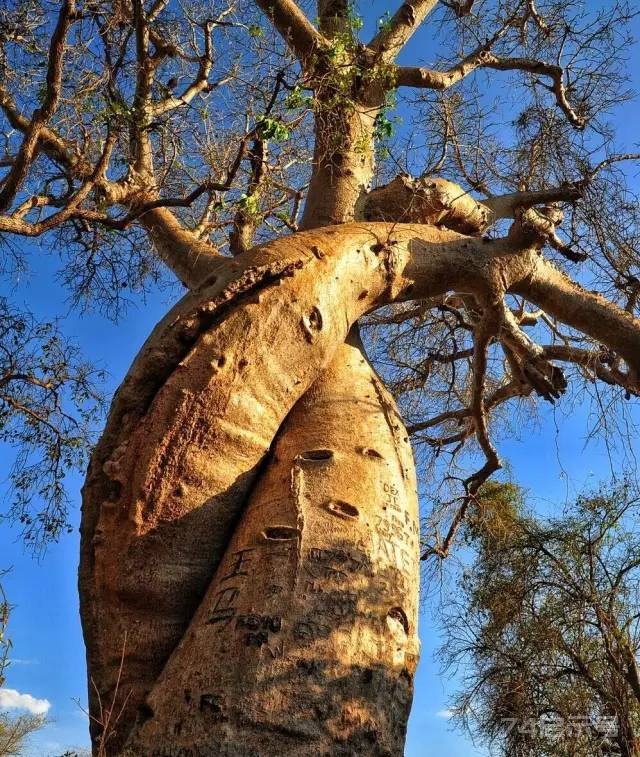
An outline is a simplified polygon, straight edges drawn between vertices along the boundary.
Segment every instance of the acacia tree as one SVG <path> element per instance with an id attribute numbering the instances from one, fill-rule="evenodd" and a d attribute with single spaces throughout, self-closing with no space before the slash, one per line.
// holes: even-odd
<path id="1" fill-rule="evenodd" d="M 637 609 L 640 547 L 635 527 L 639 499 L 628 486 L 602 489 L 600 493 L 581 497 L 562 519 L 537 519 L 523 510 L 520 492 L 512 486 L 486 484 L 464 529 L 470 543 L 476 550 L 476 559 L 461 578 L 459 597 L 444 610 L 445 642 L 440 652 L 446 665 L 464 669 L 463 681 L 454 703 L 457 720 L 504 755 L 574 755 L 619 754 L 631 757 L 639 753 L 640 678 L 637 661 L 639 645 Z"/>
<path id="2" fill-rule="evenodd" d="M 591 13 L 580 2 L 410 1 L 384 15 L 373 38 L 363 43 L 357 9 L 342 0 L 320 0 L 309 15 L 292 0 L 256 0 L 255 7 L 214 1 L 66 0 L 55 13 L 44 2 L 14 0 L 0 16 L 0 106 L 5 128 L 0 225 L 2 235 L 55 236 L 63 261 L 63 278 L 80 304 L 94 298 L 110 313 L 118 313 L 123 288 L 136 290 L 158 275 L 158 257 L 188 290 L 149 336 L 112 403 L 105 431 L 93 454 L 83 492 L 80 598 L 87 654 L 94 749 L 111 754 L 401 754 L 417 656 L 419 545 L 415 472 L 407 433 L 391 395 L 365 356 L 356 325 L 368 314 L 373 331 L 372 352 L 392 365 L 391 380 L 419 449 L 452 450 L 453 466 L 469 440 L 484 457 L 477 471 L 457 476 L 458 491 L 439 512 L 430 554 L 446 555 L 481 484 L 501 466 L 488 426 L 506 400 L 559 399 L 569 384 L 558 362 L 576 366 L 578 376 L 629 397 L 637 393 L 640 362 L 636 213 L 621 166 L 605 121 L 606 111 L 625 98 L 624 55 L 630 11 L 621 3 Z M 481 85 L 487 72 L 523 83 L 520 108 L 505 133 L 490 133 Z M 423 127 L 421 141 L 391 144 L 393 98 L 404 91 Z M 397 57 L 424 21 L 434 39 L 431 67 L 400 65 Z"/>

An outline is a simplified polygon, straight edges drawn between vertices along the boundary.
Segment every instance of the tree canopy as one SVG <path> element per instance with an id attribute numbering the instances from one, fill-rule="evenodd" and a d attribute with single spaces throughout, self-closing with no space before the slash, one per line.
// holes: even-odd
<path id="1" fill-rule="evenodd" d="M 262 464 L 295 405 L 325 370 L 353 327 L 363 326 L 368 353 L 400 404 L 432 503 L 421 546 L 424 558 L 449 555 L 465 521 L 480 506 L 482 487 L 502 467 L 499 438 L 528 429 L 542 400 L 563 405 L 591 396 L 598 420 L 593 432 L 622 447 L 635 426 L 625 404 L 640 395 L 640 265 L 634 147 L 618 123 L 633 95 L 628 81 L 633 5 L 620 0 L 595 5 L 578 0 L 411 0 L 374 19 L 365 3 L 209 0 L 8 0 L 0 11 L 0 237 L 3 269 L 9 276 L 54 256 L 59 285 L 75 307 L 117 318 L 129 301 L 170 280 L 189 290 L 153 330 L 116 395 L 84 487 L 81 591 L 91 670 L 100 677 L 96 698 L 111 696 L 120 660 L 140 666 L 124 721 L 129 730 L 152 686 L 167 717 L 148 722 L 147 734 L 177 717 L 171 690 L 156 686 L 160 670 L 186 630 L 219 562 Z M 64 532 L 66 526 L 64 472 L 83 461 L 101 404 L 94 373 L 55 323 L 42 323 L 8 298 L 1 303 L 0 439 L 18 448 L 12 483 L 17 495 L 10 513 L 36 545 Z M 202 464 L 200 438 L 193 428 L 217 439 L 215 471 Z M 156 623 L 154 613 L 167 595 L 177 600 L 171 622 Z M 172 538 L 153 540 L 158 522 Z M 138 631 L 121 647 L 128 623 Z M 139 624 L 141 604 L 152 609 Z"/>
<path id="2" fill-rule="evenodd" d="M 522 494 L 514 485 L 485 484 L 465 529 L 468 544 L 475 550 L 475 560 L 465 568 L 459 583 L 459 590 L 443 609 L 444 642 L 439 654 L 447 667 L 461 671 L 461 684 L 453 705 L 457 720 L 477 736 L 506 755 L 550 755 L 637 754 L 640 711 L 638 596 L 640 589 L 640 543 L 637 530 L 638 492 L 628 485 L 601 488 L 599 492 L 579 497 L 560 518 L 539 518 L 524 510 Z"/>
<path id="3" fill-rule="evenodd" d="M 115 318 L 129 299 L 162 278 L 161 258 L 178 279 L 192 288 L 204 279 L 212 255 L 232 256 L 272 239 L 309 227 L 361 219 L 398 222 L 422 220 L 515 249 L 524 240 L 540 252 L 536 275 L 523 282 L 504 274 L 491 308 L 464 284 L 369 316 L 370 352 L 399 399 L 425 476 L 439 481 L 426 553 L 447 554 L 472 494 L 501 463 L 493 438 L 532 416 L 536 396 L 554 402 L 570 388 L 607 409 L 638 393 L 636 342 L 638 295 L 638 203 L 628 167 L 637 156 L 616 136 L 615 117 L 633 96 L 628 84 L 629 25 L 634 9 L 623 1 L 594 6 L 576 2 L 412 2 L 373 21 L 357 4 L 324 0 L 315 7 L 286 0 L 254 3 L 136 0 L 65 2 L 57 9 L 39 0 L 10 0 L 0 12 L 0 126 L 3 136 L 0 225 L 5 271 L 35 264 L 33 248 L 19 238 L 43 237 L 43 250 L 59 257 L 59 280 L 79 308 L 96 308 Z M 59 345 L 55 365 L 69 365 L 53 382 L 69 395 L 64 411 L 53 410 L 59 390 L 35 400 L 36 382 L 57 372 L 52 363 L 20 387 L 30 398 L 3 395 L 6 439 L 44 453 L 38 471 L 18 457 L 16 517 L 42 524 L 42 534 L 58 535 L 65 522 L 57 469 L 76 462 L 86 434 L 68 425 L 92 409 L 96 397 L 88 367 Z M 597 430 L 620 442 L 627 418 L 623 407 Z M 409 42 L 420 26 L 430 39 L 421 56 Z M 33 493 L 50 504 L 28 513 Z M 6 372 L 28 373 L 7 356 Z"/>

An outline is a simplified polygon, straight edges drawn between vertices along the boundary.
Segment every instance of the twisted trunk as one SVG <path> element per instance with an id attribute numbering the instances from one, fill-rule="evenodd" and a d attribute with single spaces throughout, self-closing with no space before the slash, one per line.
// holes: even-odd
<path id="1" fill-rule="evenodd" d="M 411 447 L 393 401 L 361 353 L 360 346 L 353 343 L 339 346 L 329 367 L 298 402 L 282 426 L 268 462 L 195 617 L 148 699 L 147 719 L 130 745 L 137 754 L 170 754 L 169 745 L 205 755 L 401 754 L 411 699 L 413 674 L 417 660 L 418 516 Z"/>
<path id="2" fill-rule="evenodd" d="M 323 531 L 322 523 L 347 523 L 346 533 L 374 541 L 359 520 L 366 503 L 379 503 L 373 477 L 377 459 L 351 463 L 353 486 L 342 495 L 344 469 L 337 462 L 361 447 L 379 451 L 380 439 L 387 438 L 384 460 L 390 465 L 390 448 L 403 460 L 403 431 L 398 419 L 391 421 L 396 437 L 385 437 L 375 424 L 362 428 L 355 409 L 344 424 L 342 441 L 313 435 L 335 428 L 340 406 L 359 408 L 360 365 L 338 349 L 360 315 L 390 302 L 438 296 L 450 291 L 473 293 L 485 301 L 500 287 L 525 294 L 549 312 L 595 338 L 614 326 L 620 354 L 635 372 L 640 351 L 640 328 L 627 312 L 568 282 L 524 238 L 478 239 L 426 225 L 361 222 L 299 233 L 213 265 L 205 286 L 185 297 L 155 329 L 116 396 L 105 433 L 94 454 L 84 490 L 80 579 L 81 607 L 93 693 L 91 706 L 94 717 L 114 702 L 115 713 L 123 709 L 107 751 L 118 754 L 138 715 L 150 715 L 147 693 L 160 713 L 166 712 L 167 676 L 177 669 L 172 657 L 157 688 L 156 683 L 175 646 L 182 670 L 190 661 L 199 696 L 214 694 L 202 671 L 215 671 L 220 663 L 198 646 L 206 635 L 201 618 L 215 606 L 222 579 L 220 573 L 190 632 L 186 631 L 214 576 L 253 490 L 254 501 L 282 486 L 280 502 L 290 502 L 289 472 L 306 468 L 296 456 L 309 450 L 339 450 L 333 463 L 313 467 L 315 493 L 305 512 L 306 532 L 295 525 L 296 563 L 284 566 L 291 610 L 286 627 L 294 661 L 301 656 L 294 630 L 316 606 L 308 603 L 298 573 L 305 570 L 311 549 L 337 538 Z M 384 625 L 392 595 L 380 594 L 369 625 L 370 659 L 388 649 L 390 624 Z M 376 579 L 387 570 L 391 551 L 368 546 L 371 565 L 364 579 L 368 598 L 382 586 Z M 403 588 L 392 615 L 413 634 L 417 580 Z M 288 413 L 334 360 L 321 392 L 336 399 L 315 405 L 312 394 L 289 432 Z M 286 619 L 261 595 L 248 594 L 241 615 Z M 233 550 L 242 551 L 246 534 L 278 526 L 277 511 L 266 511 L 260 524 L 240 527 Z M 232 664 L 248 667 L 246 696 L 261 698 L 254 658 L 235 657 Z M 328 667 L 340 671 L 350 664 L 337 644 L 320 646 Z M 152 717 L 133 744 L 159 743 L 158 717 Z M 342 638 L 363 656 L 362 627 L 354 622 Z M 282 433 L 282 462 L 264 463 L 279 429 Z M 398 502 L 412 517 L 410 469 Z M 401 753 L 400 725 L 389 726 L 389 753 Z M 293 727 L 304 711 L 283 705 Z M 352 594 L 358 596 L 360 577 L 346 578 Z M 204 720 L 199 748 L 210 748 Z M 355 694 L 346 684 L 342 692 L 345 705 Z M 381 393 L 373 406 L 388 408 L 390 404 Z M 327 516 L 322 509 L 330 501 L 337 503 Z M 261 565 L 260 574 L 265 581 L 269 567 Z M 350 605 L 360 613 L 364 599 Z M 310 743 L 318 744 L 319 734 L 309 735 Z M 198 744 L 194 731 L 184 736 Z M 405 697 L 397 712 L 408 709 Z M 266 681 L 275 673 L 267 666 Z M 265 634 L 262 627 L 247 632 Z"/>
<path id="3" fill-rule="evenodd" d="M 227 547 L 272 443 L 290 409 L 329 364 L 352 324 L 367 310 L 394 299 L 411 282 L 411 243 L 417 232 L 409 227 L 387 248 L 379 240 L 389 237 L 390 227 L 354 225 L 296 235 L 217 266 L 218 281 L 184 298 L 151 335 L 115 399 L 107 427 L 93 458 L 84 491 L 80 581 L 81 607 L 92 687 L 92 715 L 115 703 L 114 711 L 124 708 L 107 748 L 116 755 L 139 714 L 147 711 L 144 701 L 195 612 Z M 343 493 L 329 475 L 338 465 L 317 468 L 336 501 L 353 499 L 358 509 L 376 500 L 380 481 L 363 472 L 354 491 Z M 381 595 L 383 621 L 391 607 L 400 607 L 413 637 L 417 596 L 416 534 L 404 569 L 413 576 L 406 599 L 391 604 Z M 376 424 L 362 431 L 345 419 L 341 442 L 353 457 L 357 448 L 378 449 L 381 442 Z M 361 466 L 376 472 L 407 454 L 398 418 L 381 461 L 363 454 Z M 357 382 L 347 380 L 338 359 L 325 392 L 345 398 L 335 410 L 358 404 Z M 401 504 L 411 515 L 410 529 L 416 529 L 412 463 L 405 459 L 404 490 L 394 483 Z M 307 433 L 338 425 L 329 401 L 316 409 Z M 323 544 L 319 523 L 309 515 L 304 549 Z M 370 554 L 372 565 L 366 581 L 387 570 L 388 555 L 381 550 Z M 303 615 L 302 583 L 291 588 L 291 602 L 300 604 L 290 621 L 289 634 Z M 448 265 L 446 249 L 432 256 L 437 287 Z M 429 229 L 434 241 L 460 244 L 457 235 Z M 379 382 L 366 388 L 375 406 L 381 402 Z M 345 518 L 345 533 L 359 534 L 358 520 Z M 353 650 L 360 654 L 361 629 L 353 626 Z M 243 614 L 273 612 L 253 603 Z M 293 449 L 303 429 L 285 435 Z M 373 643 L 371 655 L 388 643 L 381 637 Z M 326 645 L 327 665 L 332 661 L 333 645 Z M 371 626 L 388 636 L 389 624 Z M 330 513 L 330 522 L 342 523 L 342 515 Z M 101 724 L 93 723 L 94 739 L 100 737 Z M 296 455 L 311 444 L 301 441 Z M 183 655 L 201 658 L 187 648 Z M 388 398 L 382 405 L 393 415 Z M 330 437 L 320 446 L 331 449 Z"/>

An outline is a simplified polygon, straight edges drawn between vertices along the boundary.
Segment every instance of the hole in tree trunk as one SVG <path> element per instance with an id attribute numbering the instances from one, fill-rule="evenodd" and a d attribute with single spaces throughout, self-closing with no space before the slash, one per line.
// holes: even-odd
<path id="1" fill-rule="evenodd" d="M 143 703 L 138 709 L 139 716 L 139 720 L 141 723 L 145 722 L 150 719 L 154 716 L 154 711 L 147 703 Z"/>
<path id="2" fill-rule="evenodd" d="M 359 447 L 358 452 L 364 456 L 381 459 L 384 459 L 382 454 L 376 450 L 371 448 L 365 447 Z"/>
<path id="3" fill-rule="evenodd" d="M 219 715 L 222 711 L 222 697 L 214 694 L 205 693 L 201 695 L 199 706 L 200 711 L 204 711 L 206 710 Z"/>
<path id="4" fill-rule="evenodd" d="M 318 332 L 322 331 L 323 325 L 323 318 L 319 309 L 315 306 L 313 306 L 307 315 L 304 315 L 301 322 L 307 341 L 313 342 Z"/>
<path id="5" fill-rule="evenodd" d="M 303 452 L 297 458 L 306 462 L 324 462 L 332 459 L 334 455 L 333 451 L 328 449 L 316 449 Z"/>
<path id="6" fill-rule="evenodd" d="M 358 508 L 351 504 L 341 500 L 331 500 L 326 505 L 328 510 L 332 513 L 338 516 L 351 519 L 355 519 L 358 518 L 359 514 Z"/>
<path id="7" fill-rule="evenodd" d="M 266 540 L 285 541 L 296 539 L 299 535 L 298 529 L 287 526 L 275 526 L 264 529 L 263 535 Z"/>
<path id="8" fill-rule="evenodd" d="M 400 607 L 392 607 L 387 614 L 387 622 L 390 628 L 392 628 L 398 624 L 400 624 L 407 635 L 409 634 L 409 624 L 405 611 Z"/>

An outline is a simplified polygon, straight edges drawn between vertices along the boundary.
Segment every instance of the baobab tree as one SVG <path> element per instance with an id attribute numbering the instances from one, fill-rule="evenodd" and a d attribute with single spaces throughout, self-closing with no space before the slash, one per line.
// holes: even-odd
<path id="1" fill-rule="evenodd" d="M 68 0 L 55 10 L 37 0 L 15 1 L 1 14 L 0 102 L 5 130 L 0 225 L 2 235 L 55 238 L 65 262 L 63 278 L 81 303 L 95 297 L 110 313 L 118 310 L 122 288 L 137 289 L 155 272 L 160 259 L 188 291 L 153 330 L 113 400 L 104 432 L 93 453 L 83 492 L 80 598 L 87 655 L 94 750 L 105 754 L 401 754 L 417 658 L 419 558 L 446 555 L 480 486 L 501 466 L 489 423 L 506 402 L 560 399 L 573 377 L 559 365 L 576 366 L 577 377 L 631 398 L 639 390 L 640 347 L 635 206 L 622 167 L 635 156 L 617 151 L 604 116 L 625 97 L 624 54 L 631 11 L 619 3 L 591 11 L 578 2 L 412 1 L 386 12 L 367 43 L 356 7 L 341 0 L 321 0 L 311 9 L 286 0 L 246 3 L 188 0 Z M 455 466 L 468 441 L 484 458 L 462 477 L 428 545 L 419 536 L 416 479 L 409 434 Z M 491 134 L 486 99 L 487 74 L 521 84 L 514 122 Z M 411 426 L 407 431 L 391 393 L 365 356 L 358 328 L 363 319 L 374 329 L 373 356 L 388 355 L 394 392 Z M 420 123 L 400 146 L 392 144 L 394 98 L 405 97 Z M 433 39 L 426 64 L 402 65 L 397 58 L 419 28 Z"/>

